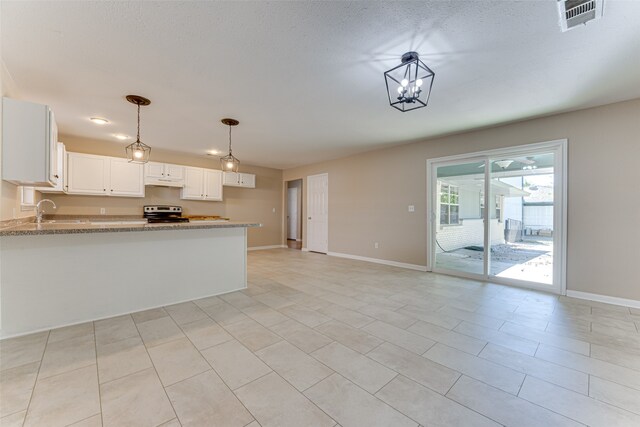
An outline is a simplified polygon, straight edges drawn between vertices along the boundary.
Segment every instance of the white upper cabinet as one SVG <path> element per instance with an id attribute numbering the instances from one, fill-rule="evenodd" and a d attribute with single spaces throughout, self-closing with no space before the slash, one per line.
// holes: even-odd
<path id="1" fill-rule="evenodd" d="M 68 153 L 67 158 L 68 163 L 67 172 L 68 182 L 66 186 L 69 194 L 101 195 L 106 196 L 137 197 L 144 197 L 144 170 L 143 165 L 129 162 L 125 159 L 77 153 Z"/>
<path id="2" fill-rule="evenodd" d="M 57 166 L 57 128 L 53 113 L 48 106 L 7 98 L 3 98 L 2 121 L 3 119 L 2 136 L 2 179 L 18 185 L 34 185 L 51 187 L 55 186 L 60 175 Z"/>
<path id="3" fill-rule="evenodd" d="M 256 178 L 254 174 L 243 173 L 229 172 L 224 172 L 224 186 L 231 186 L 247 188 L 255 188 Z"/>
<path id="4" fill-rule="evenodd" d="M 35 190 L 45 193 L 66 193 L 67 179 L 66 150 L 65 145 L 61 142 L 57 143 L 56 159 L 57 179 L 56 185 L 53 187 L 36 187 Z"/>
<path id="5" fill-rule="evenodd" d="M 185 176 L 184 181 L 184 186 L 181 190 L 180 199 L 197 200 L 222 201 L 222 172 L 218 170 L 205 169 L 190 167 L 185 167 L 184 172 Z"/>
<path id="6" fill-rule="evenodd" d="M 109 189 L 109 195 L 115 196 L 144 197 L 143 165 L 129 162 L 128 159 L 110 158 Z"/>
<path id="7" fill-rule="evenodd" d="M 179 165 L 167 164 L 154 162 L 145 163 L 145 174 L 144 179 L 145 185 L 147 185 L 181 187 L 184 185 L 184 173 L 185 167 Z"/>
<path id="8" fill-rule="evenodd" d="M 204 169 L 204 199 L 207 200 L 218 201 L 222 201 L 222 192 L 223 188 L 222 181 L 222 171 L 216 170 Z"/>

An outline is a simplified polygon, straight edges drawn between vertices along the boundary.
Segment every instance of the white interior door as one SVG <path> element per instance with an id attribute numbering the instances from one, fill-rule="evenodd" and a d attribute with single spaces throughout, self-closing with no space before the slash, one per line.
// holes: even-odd
<path id="1" fill-rule="evenodd" d="M 328 253 L 328 174 L 320 174 L 320 175 L 307 176 L 307 250 L 315 252 Z"/>
<path id="2" fill-rule="evenodd" d="M 298 190 L 295 186 L 291 188 L 288 188 L 288 204 L 287 213 L 288 231 L 287 238 L 294 240 L 298 239 L 297 232 L 298 205 Z"/>

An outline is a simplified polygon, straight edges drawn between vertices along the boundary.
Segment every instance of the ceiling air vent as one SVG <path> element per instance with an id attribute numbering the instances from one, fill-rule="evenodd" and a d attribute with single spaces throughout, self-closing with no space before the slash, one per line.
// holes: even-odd
<path id="1" fill-rule="evenodd" d="M 560 24 L 563 32 L 571 29 L 577 26 L 584 25 L 588 22 L 602 17 L 604 0 L 558 0 L 558 7 L 560 15 Z"/>

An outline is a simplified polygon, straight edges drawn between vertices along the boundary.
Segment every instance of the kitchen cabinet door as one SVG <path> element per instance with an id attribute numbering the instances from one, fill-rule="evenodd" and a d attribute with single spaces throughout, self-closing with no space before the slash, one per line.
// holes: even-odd
<path id="1" fill-rule="evenodd" d="M 110 159 L 108 157 L 77 153 L 68 153 L 67 157 L 68 165 L 68 178 L 67 193 L 72 194 L 99 195 L 107 195 L 107 190 L 109 174 L 109 163 Z"/>
<path id="2" fill-rule="evenodd" d="M 164 176 L 165 165 L 163 163 L 149 162 L 144 165 L 145 171 L 145 177 L 156 178 L 163 178 Z"/>
<path id="3" fill-rule="evenodd" d="M 184 179 L 184 173 L 185 167 L 179 165 L 165 164 L 165 173 L 167 177 L 178 180 L 179 179 Z"/>
<path id="4" fill-rule="evenodd" d="M 57 145 L 56 157 L 57 157 L 55 166 L 57 170 L 57 181 L 55 187 L 36 187 L 36 190 L 45 193 L 66 193 L 68 184 L 67 182 L 68 178 L 67 179 L 66 151 L 65 146 L 62 142 L 58 142 Z"/>
<path id="5" fill-rule="evenodd" d="M 255 188 L 255 178 L 256 178 L 254 174 L 240 173 L 240 186 L 246 188 Z"/>
<path id="6" fill-rule="evenodd" d="M 204 170 L 200 168 L 185 167 L 185 175 L 184 186 L 181 190 L 180 198 L 183 199 L 200 200 L 204 200 Z"/>
<path id="7" fill-rule="evenodd" d="M 144 197 L 145 192 L 144 181 L 144 165 L 130 162 L 126 159 L 111 158 L 109 172 L 109 195 L 113 196 L 136 197 Z"/>
<path id="8" fill-rule="evenodd" d="M 233 172 L 224 172 L 223 175 L 223 181 L 224 185 L 229 186 L 239 186 L 240 182 L 240 177 L 239 173 Z"/>
<path id="9" fill-rule="evenodd" d="M 2 120 L 2 179 L 17 185 L 40 186 L 52 187 L 56 185 L 59 174 L 57 168 L 57 128 L 53 114 L 48 106 L 3 97 Z"/>
<path id="10" fill-rule="evenodd" d="M 222 172 L 217 170 L 204 169 L 204 182 L 205 200 L 222 201 L 222 195 L 223 187 L 222 183 L 223 179 Z"/>

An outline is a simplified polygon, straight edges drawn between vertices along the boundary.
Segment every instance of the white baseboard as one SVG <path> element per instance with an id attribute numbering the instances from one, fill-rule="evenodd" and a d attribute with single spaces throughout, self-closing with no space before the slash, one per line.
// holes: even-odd
<path id="1" fill-rule="evenodd" d="M 248 251 L 265 250 L 283 248 L 287 248 L 287 246 L 285 245 L 267 245 L 269 246 L 264 246 L 248 247 L 247 250 Z"/>
<path id="2" fill-rule="evenodd" d="M 302 247 L 301 250 L 303 252 L 309 252 L 309 249 L 305 247 Z"/>
<path id="3" fill-rule="evenodd" d="M 428 267 L 421 265 L 411 264 L 388 260 L 372 258 L 354 255 L 341 253 L 332 252 L 328 252 L 327 255 L 337 257 L 356 260 L 374 263 L 397 267 L 402 268 L 426 272 Z"/>
<path id="4" fill-rule="evenodd" d="M 640 309 L 640 301 L 636 300 L 616 297 L 584 292 L 579 291 L 567 290 L 567 296 L 580 299 L 588 300 L 605 303 L 622 306 L 636 308 Z"/>

